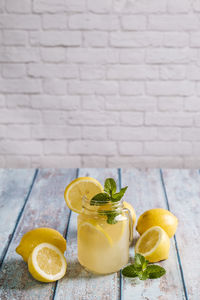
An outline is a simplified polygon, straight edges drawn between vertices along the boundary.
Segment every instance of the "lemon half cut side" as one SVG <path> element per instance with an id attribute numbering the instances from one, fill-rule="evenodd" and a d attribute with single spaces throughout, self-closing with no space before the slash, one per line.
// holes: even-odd
<path id="1" fill-rule="evenodd" d="M 71 182 L 66 188 L 64 193 L 64 197 L 67 205 L 71 210 L 77 213 L 81 213 L 82 209 L 82 200 L 85 195 L 88 200 L 91 200 L 93 196 L 94 196 L 99 193 L 103 192 L 103 188 L 101 184 L 95 179 L 91 177 L 79 177 Z"/>
<path id="2" fill-rule="evenodd" d="M 39 281 L 44 282 L 52 282 L 58 280 L 64 276 L 66 272 L 67 266 L 66 260 L 62 252 L 55 246 L 51 244 L 47 243 L 42 243 L 35 247 L 28 260 L 28 267 L 29 271 L 34 278 Z"/>
<path id="3" fill-rule="evenodd" d="M 139 253 L 143 255 L 150 262 L 157 262 L 168 258 L 169 254 L 170 244 L 170 240 L 167 234 L 162 228 L 158 226 L 154 226 L 149 229 L 142 234 L 138 240 L 135 247 L 135 253 Z"/>

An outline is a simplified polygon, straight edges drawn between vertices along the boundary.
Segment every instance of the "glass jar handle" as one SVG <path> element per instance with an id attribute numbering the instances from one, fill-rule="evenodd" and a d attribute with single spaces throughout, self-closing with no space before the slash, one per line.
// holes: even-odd
<path id="1" fill-rule="evenodd" d="M 128 214 L 129 222 L 129 244 L 130 246 L 133 240 L 133 222 L 130 210 L 127 208 L 123 208 L 123 211 Z"/>

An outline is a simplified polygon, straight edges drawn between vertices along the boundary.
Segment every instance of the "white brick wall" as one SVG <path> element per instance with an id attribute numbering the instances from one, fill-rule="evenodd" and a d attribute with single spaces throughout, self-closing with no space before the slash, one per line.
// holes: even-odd
<path id="1" fill-rule="evenodd" d="M 119 167 L 200 167 L 200 2 L 196 0 L 34 0 L 2 0 L 0 4 L 0 167 Z"/>

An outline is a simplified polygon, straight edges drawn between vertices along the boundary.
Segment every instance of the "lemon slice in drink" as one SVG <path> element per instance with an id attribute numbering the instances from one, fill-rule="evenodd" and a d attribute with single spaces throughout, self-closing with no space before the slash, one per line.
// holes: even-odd
<path id="1" fill-rule="evenodd" d="M 157 262 L 161 260 L 167 259 L 169 255 L 170 244 L 170 240 L 167 234 L 162 228 L 158 226 L 154 226 L 149 229 L 142 234 L 138 240 L 135 247 L 135 253 L 139 253 L 143 255 L 150 262 Z"/>
<path id="2" fill-rule="evenodd" d="M 67 204 L 69 208 L 73 211 L 77 213 L 81 213 L 82 207 L 82 200 L 83 196 L 86 196 L 88 200 L 92 199 L 93 196 L 99 193 L 103 192 L 103 188 L 101 184 L 95 179 L 91 177 L 81 177 L 72 181 L 66 188 L 64 193 L 64 197 Z"/>
<path id="3" fill-rule="evenodd" d="M 58 280 L 64 276 L 66 272 L 67 266 L 66 260 L 62 252 L 55 246 L 51 244 L 47 243 L 42 243 L 35 247 L 28 260 L 28 267 L 29 271 L 34 278 L 39 281 L 44 282 L 52 282 Z"/>

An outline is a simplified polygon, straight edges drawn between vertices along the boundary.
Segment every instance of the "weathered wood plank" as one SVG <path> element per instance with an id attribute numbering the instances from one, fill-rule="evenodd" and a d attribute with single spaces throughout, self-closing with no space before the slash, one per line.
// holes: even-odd
<path id="1" fill-rule="evenodd" d="M 67 257 L 68 265 L 67 276 L 58 282 L 56 294 L 55 299 L 58 300 L 70 299 L 71 300 L 112 300 L 119 299 L 119 273 L 103 276 L 96 276 L 84 270 L 82 266 L 79 263 L 77 257 L 77 215 L 74 213 L 72 213 L 69 227 L 69 231 L 67 237 L 68 246 L 67 253 Z M 105 178 L 112 177 L 118 181 L 118 174 L 117 169 L 80 169 L 79 176 L 91 176 L 95 178 L 100 181 L 103 185 Z"/>
<path id="2" fill-rule="evenodd" d="M 188 295 L 188 299 L 196 300 L 200 300 L 200 289 L 199 285 L 200 281 L 200 250 L 199 252 L 200 244 L 199 234 L 200 230 L 200 173 L 196 170 L 163 170 L 163 176 L 170 209 L 179 219 L 179 224 L 176 236 L 177 243 L 183 270 L 183 274 L 185 281 Z"/>
<path id="3" fill-rule="evenodd" d="M 16 254 L 15 249 L 24 233 L 36 227 L 51 227 L 57 230 L 63 234 L 65 233 L 69 212 L 69 210 L 66 206 L 63 195 L 65 187 L 69 182 L 75 178 L 76 174 L 76 169 L 43 169 L 45 170 L 40 170 L 37 177 L 25 209 L 15 233 L 14 237 L 8 251 L 2 266 L 2 271 L 0 277 L 0 299 L 26 299 L 51 299 L 54 291 L 55 283 L 46 284 L 40 283 L 33 279 L 29 273 L 25 262 L 23 262 L 21 257 Z"/>
<path id="4" fill-rule="evenodd" d="M 4 256 L 15 228 L 15 225 L 18 219 L 18 217 L 24 205 L 25 205 L 26 199 L 34 177 L 35 171 L 34 169 L 0 169 L 0 266 Z"/>
<path id="5" fill-rule="evenodd" d="M 168 260 L 158 263 L 166 269 L 167 273 L 166 275 L 159 279 L 153 280 L 141 281 L 138 279 L 133 279 L 123 278 L 123 296 L 125 300 L 132 300 L 133 298 L 138 300 L 147 299 L 152 300 L 185 299 L 183 289 L 180 272 L 178 264 L 174 241 L 172 238 L 171 243 L 170 256 Z M 157 207 L 167 208 L 161 183 L 159 170 L 139 170 L 135 169 L 130 170 L 121 170 L 122 186 L 129 185 L 125 196 L 125 200 L 131 203 L 136 210 L 137 218 L 146 210 Z M 134 248 L 130 247 L 130 256 L 134 258 Z M 135 241 L 139 235 L 134 230 Z"/>

